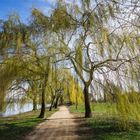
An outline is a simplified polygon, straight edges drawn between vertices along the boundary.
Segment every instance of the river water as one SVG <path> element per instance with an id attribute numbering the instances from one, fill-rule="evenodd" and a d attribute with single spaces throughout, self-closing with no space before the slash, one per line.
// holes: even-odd
<path id="1" fill-rule="evenodd" d="M 12 105 L 8 105 L 5 110 L 6 111 L 0 112 L 0 116 L 2 117 L 6 117 L 18 114 L 24 113 L 30 111 L 34 110 L 33 109 L 33 104 L 31 103 L 27 103 L 21 106 L 21 104 L 19 103 L 13 103 Z M 39 105 L 37 105 L 37 109 L 40 109 L 42 107 Z M 49 104 L 47 104 L 46 107 L 47 108 L 51 105 Z"/>
<path id="2" fill-rule="evenodd" d="M 21 106 L 20 103 L 13 103 L 12 105 L 8 105 L 5 110 L 5 111 L 0 113 L 0 116 L 5 117 L 18 114 L 30 111 L 34 108 L 33 107 L 32 103 L 27 103 Z M 39 106 L 38 107 L 39 109 Z"/>

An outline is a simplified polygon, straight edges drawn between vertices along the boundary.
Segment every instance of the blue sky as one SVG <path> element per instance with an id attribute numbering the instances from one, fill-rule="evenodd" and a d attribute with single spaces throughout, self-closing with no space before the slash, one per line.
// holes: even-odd
<path id="1" fill-rule="evenodd" d="M 10 13 L 15 12 L 17 12 L 20 16 L 23 22 L 27 22 L 28 20 L 29 15 L 30 17 L 31 10 L 34 6 L 35 7 L 43 11 L 43 12 L 47 12 L 49 8 L 53 5 L 51 4 L 53 3 L 49 2 L 54 0 L 0 0 L 0 19 L 6 19 Z"/>

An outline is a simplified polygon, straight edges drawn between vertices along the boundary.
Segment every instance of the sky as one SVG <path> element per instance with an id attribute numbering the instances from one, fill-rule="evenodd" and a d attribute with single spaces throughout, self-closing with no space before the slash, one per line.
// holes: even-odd
<path id="1" fill-rule="evenodd" d="M 35 7 L 39 9 L 43 12 L 47 14 L 53 5 L 54 0 L 0 0 L 0 19 L 6 19 L 8 16 L 9 15 L 14 12 L 18 13 L 21 18 L 22 21 L 26 23 L 26 21 L 27 23 L 31 13 L 31 9 Z"/>

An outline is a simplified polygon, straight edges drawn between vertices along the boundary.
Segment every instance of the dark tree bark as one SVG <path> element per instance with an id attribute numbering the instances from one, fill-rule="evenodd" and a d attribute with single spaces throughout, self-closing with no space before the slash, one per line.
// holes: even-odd
<path id="1" fill-rule="evenodd" d="M 89 86 L 91 83 L 93 79 L 93 70 L 90 71 L 90 77 L 88 81 L 85 81 L 84 77 L 83 76 L 78 69 L 78 68 L 75 63 L 73 59 L 70 59 L 78 75 L 83 82 L 84 84 L 84 90 L 83 91 L 84 95 L 85 109 L 85 118 L 89 118 L 92 117 L 91 107 L 90 106 L 89 95 L 88 90 Z"/>
<path id="2" fill-rule="evenodd" d="M 53 96 L 50 108 L 49 107 L 49 111 L 53 111 L 52 110 L 54 104 L 55 96 Z"/>
<path id="3" fill-rule="evenodd" d="M 37 110 L 37 93 L 35 91 L 33 99 L 33 109 L 34 111 Z"/>
<path id="4" fill-rule="evenodd" d="M 42 95 L 41 106 L 41 110 L 40 114 L 38 118 L 44 118 L 45 117 L 46 105 L 45 95 L 46 93 L 46 87 L 48 75 L 45 75 L 44 84 L 43 82 L 42 91 Z"/>
<path id="5" fill-rule="evenodd" d="M 41 107 L 41 111 L 39 117 L 40 118 L 44 118 L 45 116 L 45 89 L 43 89 L 42 94 L 42 98 Z"/>
<path id="6" fill-rule="evenodd" d="M 55 100 L 54 108 L 57 109 L 58 105 L 58 103 L 60 96 L 59 96 L 57 97 L 56 98 L 56 102 Z"/>
<path id="7" fill-rule="evenodd" d="M 89 118 L 92 117 L 92 112 L 91 111 L 89 98 L 88 87 L 86 85 L 84 88 L 83 94 L 84 93 L 85 109 L 85 118 Z"/>
<path id="8" fill-rule="evenodd" d="M 60 98 L 60 105 L 63 105 L 64 100 L 62 95 Z"/>

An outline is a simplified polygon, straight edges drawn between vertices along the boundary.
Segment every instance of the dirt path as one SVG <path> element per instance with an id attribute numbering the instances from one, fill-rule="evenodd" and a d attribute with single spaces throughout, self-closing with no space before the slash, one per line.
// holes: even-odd
<path id="1" fill-rule="evenodd" d="M 89 137 L 90 130 L 86 125 L 84 119 L 82 118 L 73 118 L 75 117 L 71 114 L 69 112 L 67 108 L 68 107 L 62 106 L 61 105 L 60 109 L 44 122 L 38 125 L 35 130 L 28 135 L 25 139 L 26 140 L 89 140 L 88 135 Z"/>

